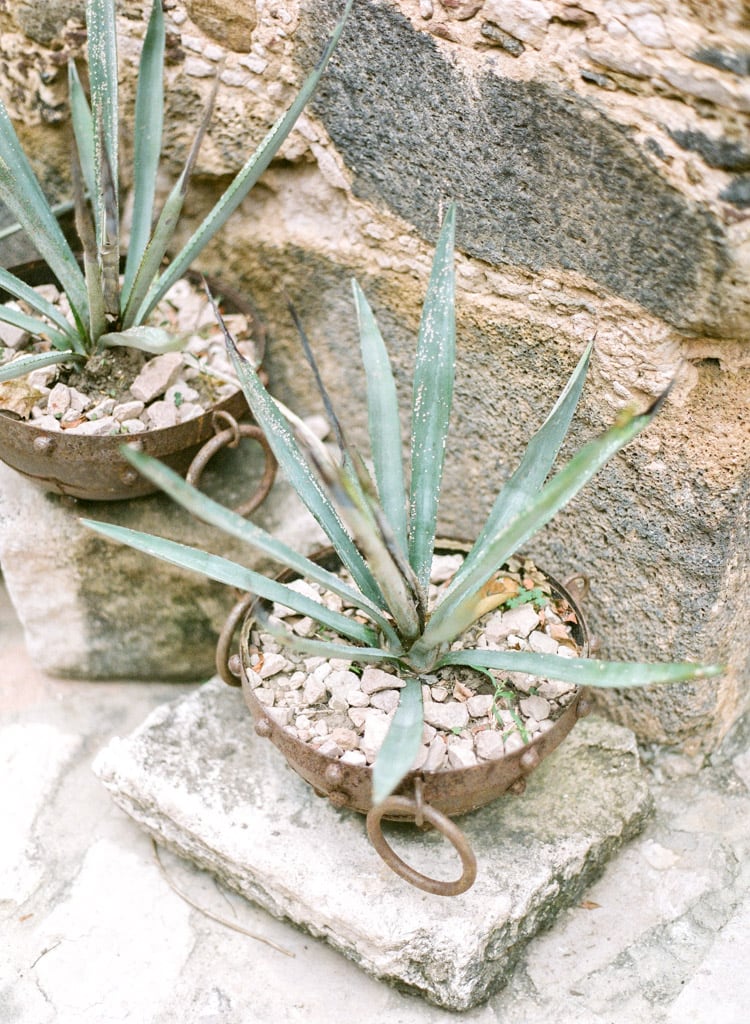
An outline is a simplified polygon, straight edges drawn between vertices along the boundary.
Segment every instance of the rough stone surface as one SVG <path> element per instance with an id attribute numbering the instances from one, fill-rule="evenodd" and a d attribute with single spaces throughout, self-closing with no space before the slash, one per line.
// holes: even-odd
<path id="1" fill-rule="evenodd" d="M 21 870 L 32 852 L 41 875 L 25 902 L 0 902 L 0 1018 L 4 1024 L 124 1024 L 292 1024 L 355 1020 L 360 1024 L 441 1024 L 459 1019 L 464 1024 L 634 1024 L 746 1024 L 748 1002 L 747 973 L 736 966 L 747 962 L 750 906 L 750 728 L 741 722 L 716 755 L 690 759 L 660 750 L 649 751 L 644 766 L 655 801 L 655 812 L 642 831 L 605 866 L 601 879 L 526 947 L 507 985 L 483 1005 L 457 1016 L 371 977 L 327 944 L 219 885 L 212 875 L 161 849 L 162 874 L 149 837 L 116 806 L 89 768 L 94 754 L 114 736 L 129 733 L 158 705 L 191 688 L 177 684 L 123 682 L 100 686 L 47 678 L 30 663 L 5 592 L 0 586 L 0 637 L 3 653 L 0 693 L 0 728 L 18 731 L 13 746 L 39 750 L 43 727 L 47 738 L 76 737 L 81 741 L 51 770 L 36 768 L 22 775 L 23 801 L 39 808 L 32 819 L 5 812 L 13 794 L 2 789 L 3 849 L 15 850 Z M 182 904 L 171 885 L 176 885 L 200 910 Z M 3 879 L 16 868 L 3 857 Z M 258 938 L 236 933 L 230 925 L 242 927 Z M 4 759 L 0 769 L 7 780 L 9 764 Z"/>
<path id="2" fill-rule="evenodd" d="M 615 848 L 644 825 L 651 801 L 630 733 L 600 721 L 584 722 L 531 781 L 523 799 L 505 798 L 460 821 L 479 858 L 479 877 L 471 891 L 453 900 L 447 915 L 445 898 L 428 896 L 410 888 L 380 863 L 365 837 L 363 817 L 336 811 L 286 768 L 276 749 L 255 736 L 240 695 L 214 680 L 189 697 L 157 709 L 132 737 L 115 741 L 99 754 L 94 768 L 118 803 L 156 838 L 216 872 L 223 881 L 272 911 L 322 936 L 372 974 L 407 987 L 444 1006 L 463 1010 L 482 1000 L 507 979 L 525 943 L 538 930 L 548 926 L 562 907 L 572 905 Z M 397 844 L 407 860 L 443 878 L 455 873 L 455 854 L 437 835 L 401 832 Z"/>
<path id="3" fill-rule="evenodd" d="M 464 73 L 431 36 L 419 32 L 389 4 L 366 4 L 356 8 L 353 27 L 343 38 L 336 63 L 313 103 L 348 167 L 354 168 L 354 193 L 368 201 L 384 203 L 434 241 L 437 210 L 448 194 L 459 202 L 458 246 L 491 264 L 508 263 L 539 271 L 553 267 L 574 270 L 681 326 L 708 317 L 727 265 L 718 218 L 694 206 L 667 181 L 611 117 L 601 114 L 593 103 L 554 82 L 520 80 L 487 68 L 475 75 L 469 101 Z M 538 13 L 541 18 L 523 17 L 520 39 L 540 43 L 551 11 L 550 5 L 526 2 L 524 14 Z M 509 17 L 500 21 L 502 29 L 515 21 L 517 4 L 499 4 Z M 425 99 L 417 109 L 410 100 L 415 94 Z M 612 231 L 622 245 L 611 246 Z M 587 169 L 585 186 L 579 171 Z"/>
<path id="4" fill-rule="evenodd" d="M 248 550 L 192 519 L 162 495 L 125 502 L 101 503 L 78 502 L 42 492 L 35 485 L 0 463 L 0 557 L 5 581 L 25 630 L 27 646 L 38 664 L 55 675 L 104 679 L 121 678 L 204 679 L 214 671 L 216 639 L 236 598 L 230 589 L 105 540 L 84 527 L 78 519 L 88 517 L 143 530 L 220 553 L 230 558 L 247 560 Z M 252 489 L 261 469 L 254 446 L 244 447 L 209 470 L 204 480 L 206 491 L 234 506 Z M 255 518 L 268 529 L 282 531 L 287 540 L 307 550 L 320 545 L 320 534 L 300 512 L 284 484 L 277 484 L 273 499 Z M 269 563 L 256 559 L 257 566 L 273 572 Z"/>
<path id="5" fill-rule="evenodd" d="M 459 201 L 458 378 L 442 511 L 443 532 L 473 537 L 529 437 L 555 399 L 587 340 L 596 335 L 596 352 L 572 439 L 587 440 L 631 401 L 642 408 L 678 374 L 669 402 L 653 426 L 610 465 L 537 540 L 534 555 L 559 578 L 584 569 L 592 579 L 589 619 L 606 655 L 619 658 L 727 660 L 731 670 L 722 682 L 613 696 L 607 706 L 643 738 L 711 751 L 748 702 L 750 605 L 735 598 L 747 589 L 750 425 L 747 414 L 750 312 L 750 250 L 746 204 L 750 34 L 742 1 L 588 0 L 585 4 L 530 0 L 484 6 L 516 20 L 507 33 L 471 4 L 435 4 L 413 0 L 358 2 L 322 88 L 258 187 L 201 259 L 205 269 L 234 274 L 273 328 L 268 364 L 275 393 L 298 411 L 320 412 L 314 386 L 300 368 L 298 339 L 288 316 L 284 291 L 294 299 L 350 437 L 362 445 L 366 428 L 349 277 L 357 274 L 381 322 L 403 397 L 442 201 Z M 340 5 L 332 0 L 290 0 L 252 10 L 232 0 L 221 11 L 226 34 L 209 21 L 211 2 L 176 3 L 168 11 L 166 170 L 175 178 L 192 138 L 213 79 L 204 72 L 226 59 L 210 132 L 200 153 L 178 244 L 190 232 L 284 107 L 315 60 Z M 0 12 L 4 59 L 0 88 L 51 197 L 69 195 L 64 56 L 80 54 L 82 37 L 64 26 L 81 5 L 60 0 L 43 6 L 10 0 Z M 139 0 L 120 19 L 124 121 L 132 108 L 134 73 L 143 27 Z"/>

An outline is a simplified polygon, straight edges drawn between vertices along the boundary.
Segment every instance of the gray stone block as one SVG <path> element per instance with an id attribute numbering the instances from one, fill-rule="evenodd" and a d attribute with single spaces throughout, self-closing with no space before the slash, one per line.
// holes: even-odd
<path id="1" fill-rule="evenodd" d="M 192 518 L 162 494 L 123 502 L 85 502 L 50 494 L 0 463 L 0 563 L 8 591 L 24 630 L 27 647 L 36 664 L 53 675 L 90 679 L 202 680 L 213 674 L 217 637 L 237 597 L 232 589 L 100 537 L 80 523 L 82 517 L 114 523 L 202 548 L 266 571 L 275 571 L 269 561 L 252 555 L 246 547 Z M 217 459 L 203 479 L 207 492 L 231 507 L 251 494 L 263 464 L 255 446 L 244 446 Z M 291 544 L 307 552 L 320 544 L 322 536 L 310 519 L 303 516 L 285 484 L 279 483 L 253 519 L 269 530 L 281 532 Z"/>
<path id="2" fill-rule="evenodd" d="M 448 199 L 458 202 L 457 247 L 491 265 L 514 265 L 538 273 L 553 267 L 576 272 L 681 327 L 717 318 L 719 291 L 729 263 L 720 222 L 710 211 L 698 208 L 666 181 L 625 130 L 593 103 L 561 84 L 504 77 L 488 67 L 473 75 L 470 89 L 465 68 L 448 56 L 433 36 L 417 30 L 391 3 L 356 4 L 330 69 L 311 104 L 353 174 L 353 194 L 376 205 L 384 204 L 433 243 L 438 233 L 436 212 Z M 315 40 L 309 56 L 319 47 L 340 5 L 336 0 L 310 5 L 307 31 Z M 321 8 L 331 10 L 331 22 L 321 20 Z"/>
<path id="3" fill-rule="evenodd" d="M 272 912 L 323 938 L 371 974 L 456 1011 L 474 1006 L 506 982 L 527 941 L 552 922 L 559 910 L 574 903 L 620 845 L 640 830 L 652 804 L 631 732 L 597 719 L 581 722 L 561 748 L 539 768 L 522 797 L 505 797 L 459 821 L 478 855 L 479 871 L 476 885 L 461 897 L 441 898 L 411 888 L 381 862 L 367 840 L 363 816 L 336 810 L 286 767 L 278 751 L 255 734 L 240 694 L 214 679 L 192 695 L 156 709 L 132 736 L 113 740 L 97 757 L 94 768 L 118 804 L 161 843 L 216 874 L 223 882 Z M 393 826 L 388 837 L 407 861 L 439 878 L 455 876 L 456 854 L 436 833 L 420 833 L 409 826 Z"/>

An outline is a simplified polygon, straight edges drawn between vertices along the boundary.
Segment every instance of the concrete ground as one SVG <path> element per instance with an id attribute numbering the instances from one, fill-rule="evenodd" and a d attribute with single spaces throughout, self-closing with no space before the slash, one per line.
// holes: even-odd
<path id="1" fill-rule="evenodd" d="M 483 1006 L 461 1015 L 440 1009 L 373 980 L 323 943 L 219 888 L 210 877 L 165 853 L 159 862 L 151 842 L 114 804 L 89 769 L 95 753 L 115 735 L 126 735 L 157 705 L 192 689 L 183 685 L 58 681 L 35 671 L 25 652 L 21 631 L 2 593 L 0 698 L 0 1020 L 5 1024 L 315 1024 L 356 1020 L 358 1024 L 435 1024 L 456 1016 L 475 1024 L 746 1024 L 750 1013 L 750 976 L 746 967 L 750 945 L 750 724 L 739 724 L 719 755 L 703 766 L 664 752 L 645 752 L 657 811 L 645 831 L 613 860 L 579 906 L 563 914 L 552 929 L 531 943 L 510 984 Z M 282 952 L 214 920 L 216 916 L 281 946 Z M 176 889 L 207 912 L 191 907 Z"/>

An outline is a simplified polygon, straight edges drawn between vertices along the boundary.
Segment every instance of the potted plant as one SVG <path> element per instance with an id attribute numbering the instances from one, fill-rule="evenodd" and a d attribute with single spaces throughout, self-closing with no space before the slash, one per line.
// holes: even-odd
<path id="1" fill-rule="evenodd" d="M 455 327 L 453 253 L 455 209 L 449 209 L 441 231 L 423 311 L 414 370 L 409 489 L 405 489 L 396 390 L 385 345 L 365 296 L 354 283 L 367 392 L 373 476 L 358 454 L 349 447 L 325 397 L 340 446 L 337 459 L 305 431 L 303 423 L 273 400 L 227 334 L 227 342 L 249 405 L 297 493 L 332 541 L 336 561 L 313 562 L 195 491 L 172 472 L 139 452 L 127 452 L 128 460 L 186 509 L 268 555 L 298 579 L 270 580 L 215 555 L 112 525 L 88 522 L 98 533 L 255 594 L 244 621 L 239 661 L 243 689 L 261 735 L 270 736 L 296 770 L 337 804 L 368 812 L 368 830 L 380 853 L 406 879 L 431 892 L 458 893 L 470 886 L 476 867 L 461 834 L 445 815 L 461 813 L 520 783 L 585 711 L 582 688 L 639 686 L 712 677 L 722 670 L 716 665 L 611 663 L 585 657 L 585 635 L 575 631 L 580 615 L 573 597 L 559 592 L 519 551 L 611 457 L 648 425 L 666 398 L 666 392 L 645 412 L 624 411 L 606 432 L 585 444 L 565 466 L 547 480 L 580 396 L 593 345 L 589 344 L 550 415 L 531 439 L 521 463 L 502 489 L 477 540 L 465 551 L 453 551 L 449 566 L 435 560 L 439 497 L 454 379 Z M 436 825 L 456 846 L 464 863 L 461 877 L 451 884 L 429 879 L 402 862 L 384 841 L 379 824 L 383 815 L 407 816 Z M 342 733 L 318 727 L 324 712 L 348 713 L 352 728 L 363 720 L 361 696 L 385 691 L 396 696 L 376 706 L 387 722 L 372 765 L 367 736 L 355 748 Z M 458 749 L 462 730 L 486 738 L 462 767 L 460 756 L 435 769 L 423 748 L 427 724 L 431 750 L 441 716 Z M 540 718 L 556 703 L 559 717 L 542 728 Z M 434 711 L 452 703 L 463 706 L 457 717 Z M 524 725 L 518 710 L 529 711 Z"/>
<path id="2" fill-rule="evenodd" d="M 184 246 L 163 263 L 180 218 L 190 176 L 211 115 L 212 97 L 184 167 L 153 225 L 155 188 L 161 149 L 165 31 L 161 0 L 154 0 L 140 58 L 135 111 L 132 178 L 134 185 L 133 210 L 126 255 L 120 255 L 124 235 L 120 221 L 118 74 L 115 0 L 87 0 L 89 103 L 73 61 L 69 65 L 69 95 L 74 138 L 72 170 L 76 227 L 81 249 L 80 260 L 67 241 L 21 147 L 5 107 L 0 102 L 0 197 L 33 241 L 44 262 L 30 277 L 0 268 L 0 291 L 12 299 L 0 308 L 7 343 L 0 357 L 0 382 L 15 382 L 2 402 L 7 414 L 0 416 L 0 458 L 55 490 L 87 498 L 127 498 L 153 488 L 118 456 L 123 433 L 138 431 L 141 445 L 184 470 L 198 445 L 212 435 L 211 407 L 216 401 L 238 414 L 247 409 L 236 381 L 226 378 L 227 367 L 212 365 L 205 326 L 214 318 L 188 309 L 195 330 L 188 330 L 173 311 L 175 288 L 185 291 L 192 306 L 206 302 L 201 290 L 195 296 L 185 278 L 191 264 L 252 188 L 286 138 L 315 87 L 340 36 L 351 0 L 315 70 L 310 74 L 288 111 L 279 119 Z M 171 409 L 142 409 L 154 396 L 164 406 L 164 382 L 172 386 Z"/>

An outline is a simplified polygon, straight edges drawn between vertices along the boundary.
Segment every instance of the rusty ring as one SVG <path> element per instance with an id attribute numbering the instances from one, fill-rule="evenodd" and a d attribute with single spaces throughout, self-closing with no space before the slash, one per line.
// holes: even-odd
<path id="1" fill-rule="evenodd" d="M 223 410 L 217 410 L 212 413 L 212 426 L 215 436 L 222 432 L 222 428 L 219 426 L 220 422 L 225 423 L 226 427 L 232 431 L 232 440 L 227 443 L 228 447 L 237 448 L 241 439 L 241 435 L 238 422 L 231 414 Z"/>
<path id="2" fill-rule="evenodd" d="M 256 491 L 248 501 L 234 508 L 236 514 L 245 517 L 249 515 L 262 504 L 269 492 L 275 479 L 277 468 L 277 463 L 263 431 L 257 425 L 244 423 L 239 424 L 227 413 L 221 412 L 216 414 L 214 422 L 220 417 L 226 421 L 231 421 L 231 426 L 219 431 L 203 445 L 190 464 L 185 481 L 194 486 L 198 486 L 203 472 L 213 455 L 225 446 L 236 447 L 243 436 L 258 441 L 264 451 L 265 465 L 263 476 Z"/>
<path id="3" fill-rule="evenodd" d="M 590 579 L 585 573 L 577 573 L 568 578 L 564 583 L 565 589 L 573 592 L 578 600 L 584 601 L 588 595 L 590 590 Z"/>
<path id="4" fill-rule="evenodd" d="M 426 803 L 419 804 L 407 797 L 393 795 L 371 809 L 367 814 L 366 825 L 369 838 L 377 853 L 396 874 L 415 887 L 432 894 L 444 896 L 455 896 L 467 891 L 474 883 L 477 871 L 476 858 L 463 832 L 447 817 Z M 393 850 L 384 837 L 380 824 L 382 817 L 387 814 L 408 815 L 414 817 L 418 814 L 451 842 L 461 859 L 463 870 L 459 878 L 451 882 L 434 879 L 417 871 L 400 858 Z"/>
<path id="5" fill-rule="evenodd" d="M 241 687 L 241 682 L 231 670 L 229 666 L 231 646 L 236 628 L 244 618 L 248 610 L 255 599 L 255 595 L 251 593 L 241 598 L 234 606 L 230 612 L 218 638 L 216 652 L 216 668 L 219 675 L 226 684 L 233 687 Z"/>
<path id="6" fill-rule="evenodd" d="M 414 781 L 414 793 L 415 811 L 414 818 L 416 827 L 423 828 L 424 824 L 424 810 L 425 806 L 423 796 L 423 783 L 421 778 L 417 776 Z"/>

